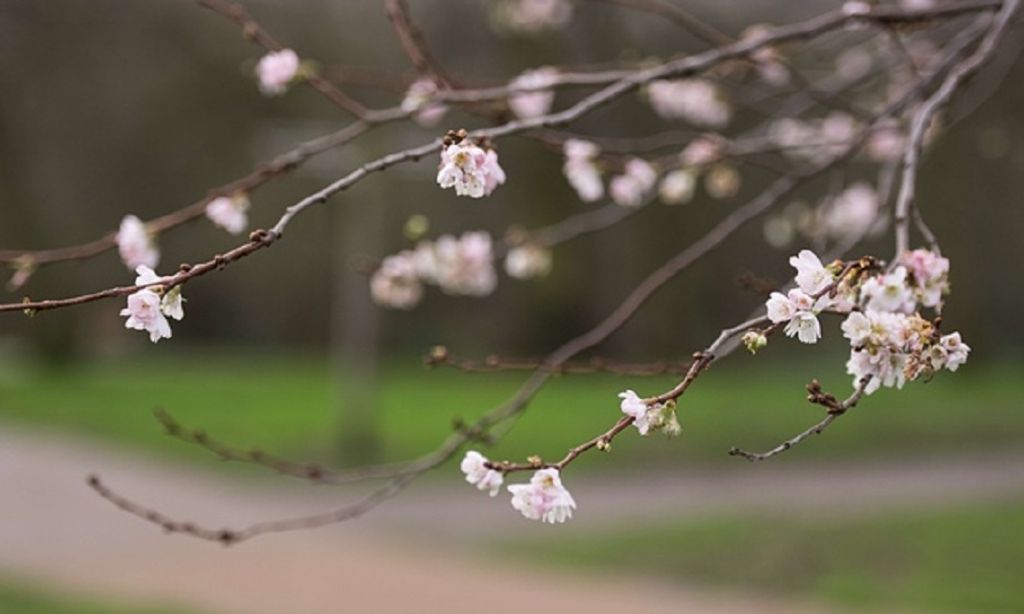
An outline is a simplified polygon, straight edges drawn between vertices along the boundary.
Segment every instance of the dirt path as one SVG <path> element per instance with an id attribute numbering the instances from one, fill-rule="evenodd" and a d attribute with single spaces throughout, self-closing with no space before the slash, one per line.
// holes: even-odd
<path id="1" fill-rule="evenodd" d="M 855 513 L 887 507 L 998 498 L 1024 495 L 1024 453 L 854 466 L 736 465 L 720 472 L 684 472 L 611 482 L 576 481 L 572 487 L 581 511 L 566 528 L 539 527 L 515 515 L 501 496 L 494 501 L 456 482 L 420 485 L 363 520 L 333 528 L 264 538 L 235 548 L 223 548 L 185 538 L 164 536 L 152 527 L 123 515 L 85 489 L 83 475 L 94 470 L 119 489 L 171 513 L 212 524 L 231 524 L 317 510 L 340 501 L 336 494 L 304 484 L 245 483 L 114 452 L 81 440 L 3 427 L 0 437 L 0 574 L 26 577 L 58 590 L 158 603 L 177 603 L 212 612 L 275 613 L 448 611 L 453 612 L 585 611 L 590 612 L 764 612 L 823 611 L 815 605 L 770 602 L 755 596 L 709 594 L 693 588 L 505 567 L 464 554 L 456 543 L 478 541 L 481 537 L 553 530 L 578 531 L 649 517 L 701 515 L 751 507 L 796 513 Z"/>

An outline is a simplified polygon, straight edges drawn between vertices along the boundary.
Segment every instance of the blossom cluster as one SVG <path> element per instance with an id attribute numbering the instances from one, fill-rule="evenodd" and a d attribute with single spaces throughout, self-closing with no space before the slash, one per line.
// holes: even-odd
<path id="1" fill-rule="evenodd" d="M 508 85 L 515 90 L 529 90 L 527 91 L 517 91 L 510 95 L 508 101 L 509 107 L 516 116 L 521 119 L 527 119 L 541 116 L 547 114 L 551 108 L 555 95 L 549 88 L 553 86 L 558 76 L 558 71 L 551 67 L 541 67 L 536 69 L 526 71 L 511 81 Z"/>
<path id="2" fill-rule="evenodd" d="M 597 158 L 600 153 L 600 149 L 596 144 L 578 139 L 567 139 L 563 145 L 563 152 L 565 157 L 563 172 L 567 180 L 584 202 L 594 202 L 602 198 L 605 192 L 600 169 L 597 164 Z"/>
<path id="3" fill-rule="evenodd" d="M 386 257 L 371 278 L 370 283 L 372 297 L 378 304 L 399 309 L 412 309 L 422 300 L 424 283 L 438 285 L 446 294 L 476 296 L 484 296 L 492 293 L 497 283 L 491 237 L 488 233 L 481 231 L 469 231 L 457 238 L 447 234 L 434 241 L 420 241 L 415 248 Z"/>
<path id="4" fill-rule="evenodd" d="M 853 183 L 837 194 L 823 199 L 819 205 L 813 208 L 800 201 L 789 204 L 781 213 L 766 220 L 764 227 L 764 235 L 767 242 L 776 247 L 788 246 L 798 234 L 808 239 L 819 242 L 826 239 L 835 241 L 875 236 L 886 228 L 887 219 L 879 214 L 881 206 L 878 194 L 874 187 L 863 181 Z"/>
<path id="5" fill-rule="evenodd" d="M 959 333 L 941 334 L 935 323 L 920 316 L 920 308 L 929 308 L 938 313 L 941 309 L 943 297 L 949 290 L 949 260 L 924 248 L 903 253 L 889 270 L 875 273 L 860 265 L 849 267 L 838 262 L 825 266 L 812 251 L 804 250 L 789 260 L 796 271 L 796 286 L 786 294 L 774 291 L 766 304 L 767 317 L 774 325 L 785 324 L 784 333 L 805 343 L 815 343 L 822 335 L 819 315 L 825 312 L 847 315 L 840 328 L 852 347 L 846 371 L 854 377 L 854 387 L 863 385 L 868 395 L 882 386 L 900 388 L 906 383 L 945 368 L 953 372 L 966 361 L 970 348 L 963 342 Z M 748 347 L 754 352 L 767 342 L 762 333 L 752 331 L 743 337 Z"/>
<path id="6" fill-rule="evenodd" d="M 146 286 L 128 296 L 126 307 L 119 314 L 127 319 L 125 323 L 126 328 L 148 332 L 153 343 L 173 335 L 167 318 L 172 318 L 179 321 L 184 318 L 183 301 L 180 285 L 166 291 L 159 285 L 161 278 L 149 266 L 141 265 L 136 270 L 135 286 Z"/>
<path id="7" fill-rule="evenodd" d="M 572 17 L 572 5 L 570 0 L 492 0 L 491 20 L 494 25 L 500 29 L 532 34 L 547 30 L 564 27 Z"/>
<path id="8" fill-rule="evenodd" d="M 443 189 L 454 188 L 457 195 L 478 198 L 490 195 L 500 185 L 506 181 L 506 175 L 499 163 L 497 153 L 493 148 L 480 146 L 461 132 L 451 133 L 446 137 L 441 153 L 441 159 L 436 181 Z"/>
<path id="9" fill-rule="evenodd" d="M 613 202 L 623 207 L 638 207 L 644 204 L 657 185 L 657 195 L 664 204 L 674 205 L 689 202 L 695 194 L 698 180 L 703 176 L 705 189 L 710 196 L 719 199 L 734 196 L 739 190 L 741 179 L 738 171 L 732 166 L 720 161 L 724 154 L 725 140 L 717 134 L 706 134 L 694 138 L 678 155 L 678 166 L 662 173 L 651 162 L 635 157 L 625 160 L 621 173 L 612 177 L 608 184 L 608 194 Z M 564 162 L 563 174 L 583 202 L 594 202 L 606 195 L 599 158 L 601 151 L 598 145 L 581 139 L 567 139 L 563 145 Z M 666 160 L 660 160 L 659 165 L 667 164 Z"/>
<path id="10" fill-rule="evenodd" d="M 640 158 L 632 158 L 626 161 L 623 173 L 612 178 L 609 184 L 609 193 L 613 201 L 620 206 L 629 207 L 640 207 L 644 202 L 646 196 L 650 193 L 657 183 L 658 173 L 650 163 Z"/>
<path id="11" fill-rule="evenodd" d="M 693 79 L 659 80 L 650 83 L 646 91 L 649 102 L 656 113 L 664 119 L 683 119 L 695 125 L 716 128 L 721 128 L 728 124 L 731 117 L 731 109 L 719 87 L 709 80 L 694 78 Z"/>
<path id="12" fill-rule="evenodd" d="M 553 467 L 537 469 L 527 484 L 513 484 L 506 487 L 512 496 L 511 505 L 526 518 L 554 524 L 564 522 L 571 518 L 576 505 L 572 496 L 562 483 L 559 470 Z M 480 490 L 488 491 L 492 497 L 497 495 L 503 482 L 503 473 L 490 466 L 487 458 L 475 451 L 468 451 L 465 456 L 460 467 L 465 476 L 465 480 Z"/>

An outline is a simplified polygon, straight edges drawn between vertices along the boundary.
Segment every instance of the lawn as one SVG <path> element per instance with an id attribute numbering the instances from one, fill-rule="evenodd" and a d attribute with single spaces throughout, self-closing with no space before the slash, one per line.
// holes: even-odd
<path id="1" fill-rule="evenodd" d="M 281 453 L 323 459 L 338 458 L 339 427 L 336 397 L 326 361 L 311 358 L 207 355 L 182 355 L 135 361 L 96 361 L 59 369 L 7 365 L 0 370 L 0 418 L 93 435 L 131 448 L 208 463 L 208 454 L 165 436 L 150 414 L 155 407 L 164 407 L 186 424 L 200 426 L 216 437 Z M 1024 443 L 1024 412 L 1019 412 L 1019 366 L 1011 363 L 980 368 L 972 363 L 956 374 L 942 373 L 931 382 L 910 384 L 904 391 L 881 390 L 843 417 L 825 436 L 810 441 L 778 462 L 861 455 L 901 455 L 950 447 L 1007 447 Z M 615 441 L 613 464 L 607 456 L 582 459 L 578 466 L 604 469 L 653 461 L 739 463 L 724 453 L 732 444 L 755 449 L 771 446 L 820 418 L 820 409 L 803 401 L 803 385 L 815 372 L 812 365 L 753 369 L 753 359 L 744 357 L 707 372 L 688 392 L 679 408 L 684 431 L 680 439 L 640 438 L 630 431 Z M 381 459 L 400 459 L 428 451 L 450 432 L 453 417 L 472 418 L 508 397 L 524 376 L 520 374 L 485 375 L 425 369 L 412 359 L 385 367 L 379 375 L 378 411 L 375 415 Z M 672 378 L 627 378 L 609 375 L 561 376 L 548 385 L 491 456 L 517 459 L 535 453 L 555 458 L 573 445 L 607 428 L 619 415 L 617 393 L 628 386 L 645 395 L 671 386 Z M 826 388 L 843 394 L 850 386 L 847 376 L 834 372 L 822 378 Z"/>
<path id="2" fill-rule="evenodd" d="M 807 519 L 738 516 L 625 528 L 596 535 L 506 544 L 496 551 L 516 553 L 533 562 L 650 577 L 683 583 L 822 600 L 859 610 L 890 611 L 897 609 L 958 612 L 1024 612 L 1024 557 L 1024 501 L 1005 505 L 894 513 L 872 518 L 851 520 Z"/>
<path id="3" fill-rule="evenodd" d="M 0 577 L 0 611 L 9 614 L 184 614 L 187 610 L 175 608 L 140 606 L 102 602 L 89 598 L 52 593 L 42 587 Z"/>

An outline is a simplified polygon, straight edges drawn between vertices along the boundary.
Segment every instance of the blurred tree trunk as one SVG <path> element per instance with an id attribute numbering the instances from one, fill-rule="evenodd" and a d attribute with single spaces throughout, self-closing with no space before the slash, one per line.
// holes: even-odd
<path id="1" fill-rule="evenodd" d="M 367 274 L 358 263 L 363 256 L 376 254 L 387 193 L 383 187 L 361 193 L 359 204 L 338 202 L 329 207 L 334 239 L 331 278 L 331 374 L 336 394 L 332 410 L 337 416 L 336 456 L 344 463 L 365 463 L 377 459 L 381 451 L 381 438 L 377 403 L 376 384 L 379 339 L 377 310 L 369 295 Z"/>

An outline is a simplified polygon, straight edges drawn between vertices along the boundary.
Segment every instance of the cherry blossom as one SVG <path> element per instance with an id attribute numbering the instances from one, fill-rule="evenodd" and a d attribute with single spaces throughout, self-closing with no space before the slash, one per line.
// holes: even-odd
<path id="1" fill-rule="evenodd" d="M 657 403 L 648 404 L 632 390 L 626 390 L 618 395 L 621 400 L 620 408 L 623 413 L 633 418 L 633 423 L 642 437 L 651 432 L 661 430 L 667 435 L 674 436 L 680 432 L 680 426 L 674 410 L 674 406 L 669 404 Z"/>
<path id="2" fill-rule="evenodd" d="M 433 97 L 438 91 L 438 86 L 434 79 L 425 77 L 413 82 L 408 89 L 401 103 L 402 112 L 411 113 L 413 118 L 421 127 L 432 127 L 438 124 L 447 111 L 447 106 L 441 103 L 433 101 Z"/>
<path id="3" fill-rule="evenodd" d="M 575 501 L 569 492 L 562 484 L 559 471 L 553 468 L 547 468 L 536 471 L 528 484 L 514 484 L 507 487 L 512 496 L 511 505 L 527 518 L 533 520 L 539 520 L 552 524 L 564 522 L 571 518 L 576 505 Z"/>
<path id="4" fill-rule="evenodd" d="M 496 26 L 507 29 L 526 33 L 535 33 L 548 29 L 553 29 L 565 26 L 569 21 L 572 15 L 572 4 L 567 0 L 497 0 L 492 18 Z"/>
<path id="5" fill-rule="evenodd" d="M 730 198 L 738 193 L 741 183 L 741 177 L 737 169 L 733 165 L 722 163 L 718 163 L 710 168 L 704 177 L 704 185 L 708 194 L 714 198 L 719 199 Z"/>
<path id="6" fill-rule="evenodd" d="M 137 276 L 134 285 L 149 285 L 128 296 L 126 309 L 121 310 L 120 315 L 127 318 L 125 324 L 126 328 L 147 331 L 150 335 L 150 339 L 154 344 L 163 338 L 169 338 L 173 335 L 167 317 L 180 321 L 184 316 L 180 286 L 164 292 L 162 287 L 150 285 L 161 282 L 161 278 L 149 267 L 141 265 L 136 269 Z"/>
<path id="7" fill-rule="evenodd" d="M 666 174 L 662 179 L 659 185 L 659 198 L 666 204 L 682 204 L 690 201 L 694 195 L 696 184 L 696 172 L 692 169 L 677 169 Z"/>
<path id="8" fill-rule="evenodd" d="M 282 95 L 286 90 L 288 86 L 297 76 L 300 68 L 300 61 L 296 53 L 290 49 L 283 49 L 279 51 L 269 52 L 260 59 L 256 67 L 256 74 L 261 92 L 265 95 L 270 96 Z"/>
<path id="9" fill-rule="evenodd" d="M 861 291 L 866 307 L 877 311 L 909 313 L 914 310 L 915 302 L 913 291 L 907 284 L 907 269 L 903 266 L 898 266 L 891 272 L 886 274 L 873 277 L 863 283 Z"/>
<path id="10" fill-rule="evenodd" d="M 208 203 L 205 209 L 206 216 L 215 224 L 230 233 L 236 235 L 241 233 L 248 227 L 248 217 L 247 213 L 250 206 L 248 198 L 243 194 L 239 194 L 233 197 L 219 197 L 212 200 Z"/>
<path id="11" fill-rule="evenodd" d="M 587 141 L 576 139 L 567 139 L 563 145 L 565 160 L 563 167 L 563 173 L 570 184 L 583 202 L 594 202 L 604 197 L 604 188 L 600 170 L 594 162 L 600 151 L 599 147 L 595 144 Z"/>
<path id="12" fill-rule="evenodd" d="M 386 257 L 372 276 L 370 282 L 371 294 L 375 302 L 381 305 L 399 309 L 411 309 L 419 303 L 423 294 L 423 288 L 417 273 L 417 267 L 414 252 L 406 250 L 398 254 Z"/>
<path id="13" fill-rule="evenodd" d="M 152 268 L 158 264 L 160 257 L 160 253 L 145 224 L 137 217 L 133 215 L 126 215 L 122 220 L 115 238 L 120 256 L 125 265 L 134 270 L 141 266 Z"/>
<path id="14" fill-rule="evenodd" d="M 505 259 L 505 270 L 512 277 L 519 279 L 528 279 L 546 276 L 550 272 L 552 264 L 551 250 L 535 244 L 526 244 L 510 249 Z"/>
<path id="15" fill-rule="evenodd" d="M 862 235 L 875 225 L 878 213 L 879 205 L 877 194 L 873 187 L 865 182 L 856 182 L 841 193 L 823 208 L 823 223 L 826 233 L 833 238 L 857 237 Z"/>
<path id="16" fill-rule="evenodd" d="M 464 138 L 461 142 L 448 145 L 441 151 L 441 163 L 437 177 L 438 184 L 445 189 L 454 187 L 457 195 L 478 198 L 489 195 L 506 180 L 506 176 L 498 161 L 497 153 L 493 149 L 485 150 Z"/>
<path id="17" fill-rule="evenodd" d="M 935 253 L 925 249 L 918 249 L 904 253 L 899 261 L 909 269 L 914 285 L 915 298 L 925 307 L 938 307 L 942 301 L 942 296 L 949 291 L 948 277 L 949 269 L 949 260 Z"/>
<path id="18" fill-rule="evenodd" d="M 680 159 L 683 165 L 687 166 L 698 167 L 707 165 L 717 160 L 722 156 L 725 145 L 725 141 L 721 136 L 714 134 L 704 134 L 690 141 L 680 154 Z"/>
<path id="19" fill-rule="evenodd" d="M 503 476 L 501 472 L 487 467 L 488 459 L 476 451 L 467 451 L 460 465 L 460 469 L 465 475 L 466 481 L 482 491 L 487 490 L 492 498 L 497 495 L 503 482 Z"/>
<path id="20" fill-rule="evenodd" d="M 444 292 L 457 295 L 484 296 L 491 293 L 497 285 L 497 279 L 493 264 L 492 242 L 489 233 L 478 231 L 465 232 L 458 240 L 451 236 L 442 236 L 435 244 L 436 282 Z"/>
<path id="21" fill-rule="evenodd" d="M 613 178 L 609 185 L 609 190 L 611 197 L 616 204 L 627 207 L 637 207 L 643 204 L 644 198 L 654 186 L 657 180 L 657 172 L 649 163 L 639 158 L 632 158 L 626 162 L 624 173 Z"/>
<path id="22" fill-rule="evenodd" d="M 555 93 L 549 89 L 555 82 L 558 76 L 558 71 L 550 67 L 542 67 L 524 72 L 509 83 L 510 88 L 519 88 L 537 91 L 520 91 L 509 96 L 508 103 L 509 107 L 518 118 L 525 119 L 534 118 L 548 113 L 554 100 Z"/>
<path id="23" fill-rule="evenodd" d="M 786 323 L 784 333 L 790 337 L 796 336 L 801 342 L 809 344 L 816 343 L 821 336 L 821 327 L 817 317 L 818 313 L 829 305 L 829 300 L 826 296 L 816 300 L 801 289 L 795 287 L 785 295 L 779 292 L 773 292 L 766 303 L 766 310 L 769 320 L 776 324 Z"/>
<path id="24" fill-rule="evenodd" d="M 678 80 L 660 80 L 652 82 L 647 89 L 647 95 L 651 105 L 657 114 L 666 119 L 685 119 L 693 124 L 718 128 L 724 127 L 729 121 L 731 114 L 730 108 L 719 89 L 713 82 L 703 79 L 682 79 Z"/>
<path id="25" fill-rule="evenodd" d="M 811 251 L 805 249 L 789 259 L 789 264 L 797 270 L 796 281 L 802 291 L 811 295 L 817 294 L 833 283 L 833 275 L 821 262 L 817 255 Z"/>

